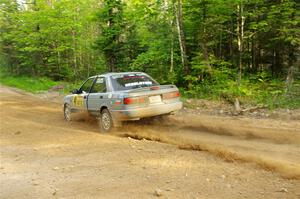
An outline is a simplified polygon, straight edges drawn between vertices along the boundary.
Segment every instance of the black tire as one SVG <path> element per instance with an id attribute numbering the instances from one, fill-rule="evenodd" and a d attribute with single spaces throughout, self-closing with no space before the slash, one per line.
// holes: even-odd
<path id="1" fill-rule="evenodd" d="M 113 120 L 109 111 L 107 110 L 109 109 L 103 109 L 100 115 L 99 120 L 100 132 L 110 132 L 112 130 L 113 126 Z"/>
<path id="2" fill-rule="evenodd" d="M 69 122 L 70 121 L 72 120 L 72 116 L 71 109 L 69 104 L 65 104 L 64 107 L 64 119 Z"/>

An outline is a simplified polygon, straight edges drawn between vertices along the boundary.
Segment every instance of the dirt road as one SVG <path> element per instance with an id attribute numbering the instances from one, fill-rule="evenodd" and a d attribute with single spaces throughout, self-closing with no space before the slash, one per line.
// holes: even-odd
<path id="1" fill-rule="evenodd" d="M 160 196 L 164 198 L 300 198 L 300 120 L 287 121 L 264 119 L 234 118 L 190 114 L 182 112 L 166 121 L 142 122 L 130 123 L 110 134 L 102 134 L 98 132 L 97 122 L 90 118 L 86 120 L 80 119 L 67 124 L 63 119 L 61 104 L 20 93 L 4 87 L 0 87 L 1 118 L 0 131 L 0 198 L 152 198 Z"/>

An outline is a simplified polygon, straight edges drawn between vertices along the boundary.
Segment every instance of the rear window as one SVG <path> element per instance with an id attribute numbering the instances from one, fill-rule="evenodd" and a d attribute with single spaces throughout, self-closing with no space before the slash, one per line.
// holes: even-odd
<path id="1" fill-rule="evenodd" d="M 148 76 L 143 74 L 138 73 L 136 74 L 129 74 L 115 75 L 111 76 L 111 78 L 112 86 L 115 88 L 113 89 L 119 91 L 122 90 L 128 90 L 137 88 L 148 87 L 158 85 L 158 83 Z"/>

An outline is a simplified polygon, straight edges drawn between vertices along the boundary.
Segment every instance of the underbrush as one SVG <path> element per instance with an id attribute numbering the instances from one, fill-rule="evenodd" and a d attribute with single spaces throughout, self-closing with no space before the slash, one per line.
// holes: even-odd
<path id="1" fill-rule="evenodd" d="M 190 84 L 189 89 L 185 90 L 181 89 L 183 99 L 192 98 L 212 100 L 223 101 L 229 102 L 233 104 L 237 98 L 242 105 L 251 106 L 265 107 L 270 109 L 281 108 L 286 108 L 293 109 L 300 108 L 300 81 L 298 80 L 294 81 L 287 91 L 286 85 L 284 80 L 278 79 L 273 79 L 266 77 L 261 77 L 261 75 L 252 76 L 244 77 L 239 87 L 236 81 L 229 78 L 225 80 L 219 79 L 207 80 L 195 83 Z"/>
<path id="2" fill-rule="evenodd" d="M 286 85 L 284 80 L 271 78 L 270 75 L 263 73 L 246 77 L 243 77 L 240 86 L 237 86 L 234 76 L 226 71 L 219 71 L 213 71 L 214 78 L 199 81 L 198 79 L 191 76 L 186 79 L 190 82 L 190 84 L 187 89 L 180 88 L 183 100 L 191 98 L 212 100 L 217 101 L 226 101 L 233 104 L 237 97 L 241 105 L 246 105 L 262 107 L 266 107 L 270 109 L 281 108 L 286 108 L 293 109 L 300 108 L 300 80 L 295 80 L 288 90 L 286 90 Z M 57 82 L 45 77 L 12 76 L 0 70 L 0 84 L 18 88 L 29 92 L 36 93 L 43 91 L 46 91 L 56 86 L 62 87 L 59 91 L 63 93 L 68 93 L 75 88 L 79 88 L 83 81 L 84 80 L 79 80 L 76 82 L 63 82 L 61 81 Z"/>
<path id="3" fill-rule="evenodd" d="M 58 84 L 58 83 L 51 80 L 47 78 L 43 77 L 36 77 L 16 76 L 5 76 L 1 75 L 0 78 L 0 82 L 1 84 L 9 86 L 18 88 L 29 92 L 36 93 L 40 91 L 48 90 L 49 89 L 54 86 Z"/>
<path id="4" fill-rule="evenodd" d="M 43 91 L 47 91 L 52 88 L 56 86 L 60 87 L 59 91 L 63 93 L 70 93 L 70 91 L 76 88 L 78 88 L 81 83 L 82 82 L 76 82 L 74 83 L 72 82 L 54 81 L 49 78 L 45 77 L 37 77 L 21 76 L 17 76 L 11 75 L 8 73 L 1 71 L 0 72 L 0 84 L 2 84 L 8 86 L 17 88 L 28 92 L 35 93 L 41 92 Z"/>

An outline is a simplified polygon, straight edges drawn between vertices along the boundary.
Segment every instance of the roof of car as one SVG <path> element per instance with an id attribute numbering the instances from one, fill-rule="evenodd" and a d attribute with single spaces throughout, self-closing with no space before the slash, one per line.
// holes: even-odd
<path id="1" fill-rule="evenodd" d="M 100 76 L 107 76 L 118 75 L 131 74 L 140 73 L 144 73 L 142 72 L 111 72 L 107 73 L 96 75 L 89 78 Z"/>

